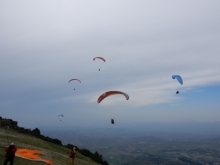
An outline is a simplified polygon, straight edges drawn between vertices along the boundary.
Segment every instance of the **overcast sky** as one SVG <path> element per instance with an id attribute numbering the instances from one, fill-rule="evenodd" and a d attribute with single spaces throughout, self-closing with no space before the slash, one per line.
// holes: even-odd
<path id="1" fill-rule="evenodd" d="M 51 126 L 62 125 L 81 125 L 85 126 L 98 125 L 110 125 L 110 119 L 114 118 L 117 125 L 125 123 L 146 122 L 181 122 L 196 121 L 209 122 L 220 121 L 220 17 L 220 0 L 178 0 L 153 1 L 143 0 L 108 0 L 104 1 L 100 0 L 18 0 L 1 0 L 0 6 L 0 116 L 17 120 L 20 126 L 33 128 L 43 125 Z M 123 95 L 112 96 L 105 99 L 98 105 L 97 101 L 98 97 L 105 92 L 112 90 L 123 91 L 131 97 L 127 101 Z M 176 74 L 183 78 L 183 86 L 170 77 Z M 92 59 L 97 56 L 105 58 L 106 62 Z M 67 82 L 73 78 L 81 79 L 82 84 L 77 81 Z M 64 118 L 57 116 L 63 114 Z M 177 96 L 176 90 L 180 92 Z"/>

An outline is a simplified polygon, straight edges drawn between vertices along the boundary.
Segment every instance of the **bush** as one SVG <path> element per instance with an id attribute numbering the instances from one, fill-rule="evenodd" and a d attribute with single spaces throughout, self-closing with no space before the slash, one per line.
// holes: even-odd
<path id="1" fill-rule="evenodd" d="M 92 158 L 93 154 L 93 152 L 92 154 L 89 150 L 85 149 L 82 149 L 81 152 L 81 154 L 87 157 Z"/>
<path id="2" fill-rule="evenodd" d="M 103 165 L 107 165 L 109 164 L 105 161 L 103 161 L 103 156 L 97 152 L 95 152 L 92 157 L 92 160 Z"/>

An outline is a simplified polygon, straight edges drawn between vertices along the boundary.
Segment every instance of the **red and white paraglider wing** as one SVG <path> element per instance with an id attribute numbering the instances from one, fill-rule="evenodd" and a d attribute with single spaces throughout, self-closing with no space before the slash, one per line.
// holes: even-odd
<path id="1" fill-rule="evenodd" d="M 126 100 L 130 99 L 129 98 L 129 97 L 126 93 L 119 91 L 109 91 L 104 93 L 98 98 L 97 102 L 99 103 L 104 99 L 107 97 L 118 94 L 121 94 L 125 96 Z"/>
<path id="2" fill-rule="evenodd" d="M 94 62 L 96 59 L 100 59 L 105 62 L 107 61 L 102 57 L 97 57 L 93 58 Z"/>
<path id="3" fill-rule="evenodd" d="M 76 80 L 81 83 L 82 82 L 78 79 L 70 79 L 69 82 L 72 82 L 70 81 Z"/>

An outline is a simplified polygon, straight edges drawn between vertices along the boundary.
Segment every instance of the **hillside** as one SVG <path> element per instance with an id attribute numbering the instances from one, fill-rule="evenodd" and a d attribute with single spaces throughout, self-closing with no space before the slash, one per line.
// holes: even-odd
<path id="1" fill-rule="evenodd" d="M 33 136 L 26 134 L 20 133 L 12 128 L 8 129 L 7 130 L 5 126 L 0 126 L 0 152 L 1 162 L 3 163 L 4 158 L 5 154 L 4 149 L 9 143 L 14 142 L 17 148 L 20 149 L 25 148 L 34 150 L 38 150 L 44 152 L 44 154 L 40 156 L 43 157 L 41 158 L 52 160 L 53 164 L 54 165 L 64 165 L 71 164 L 71 160 L 72 159 L 68 158 L 69 149 L 63 146 L 42 140 Z M 94 162 L 89 158 L 84 156 L 79 153 L 77 153 L 75 165 L 98 165 L 98 164 Z M 15 157 L 15 164 L 18 165 L 45 165 L 48 163 L 28 160 L 19 157 Z"/>

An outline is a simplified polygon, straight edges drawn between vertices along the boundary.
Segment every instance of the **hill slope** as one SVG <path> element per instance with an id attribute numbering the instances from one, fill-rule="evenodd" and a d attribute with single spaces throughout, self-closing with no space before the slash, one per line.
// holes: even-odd
<path id="1" fill-rule="evenodd" d="M 64 165 L 71 164 L 71 159 L 68 157 L 69 149 L 59 145 L 53 143 L 47 142 L 32 136 L 25 134 L 19 133 L 15 130 L 11 129 L 9 129 L 6 131 L 5 127 L 0 127 L 0 159 L 3 164 L 5 154 L 4 149 L 9 143 L 14 142 L 17 148 L 21 149 L 25 148 L 33 150 L 38 150 L 44 152 L 44 154 L 40 156 L 44 159 L 48 159 L 52 161 L 54 165 Z M 88 158 L 84 156 L 79 153 L 77 153 L 76 158 L 75 165 L 99 165 Z M 45 165 L 48 163 L 28 160 L 19 157 L 15 157 L 15 164 L 18 165 Z"/>

